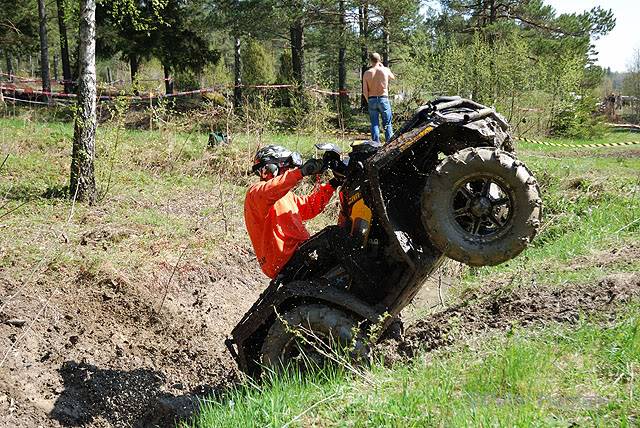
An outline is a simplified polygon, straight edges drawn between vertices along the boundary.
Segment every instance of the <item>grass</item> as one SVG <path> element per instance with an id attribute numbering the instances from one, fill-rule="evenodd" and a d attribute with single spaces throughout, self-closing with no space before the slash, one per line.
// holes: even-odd
<path id="1" fill-rule="evenodd" d="M 27 204 L 0 220 L 0 228 L 13 232 L 0 235 L 0 267 L 9 277 L 24 278 L 38 261 L 45 259 L 48 280 L 71 276 L 82 269 L 94 272 L 112 269 L 136 282 L 148 283 L 151 271 L 172 266 L 185 246 L 189 248 L 186 259 L 203 263 L 233 253 L 237 248 L 250 249 L 241 215 L 244 192 L 251 178 L 244 175 L 257 142 L 254 134 L 237 135 L 232 145 L 209 150 L 206 135 L 186 128 L 135 132 L 111 125 L 98 127 L 96 172 L 102 198 L 96 207 L 72 206 L 66 195 L 73 127 L 67 123 L 39 123 L 26 116 L 0 120 L 0 150 L 11 157 L 0 173 L 0 192 L 9 208 Z M 236 426 L 501 426 L 638 425 L 639 389 L 637 381 L 640 359 L 639 306 L 631 306 L 616 319 L 584 319 L 574 329 L 556 325 L 530 330 L 515 330 L 503 337 L 477 337 L 455 347 L 420 356 L 409 363 L 388 368 L 376 363 L 357 380 L 339 369 L 304 377 L 294 373 L 271 377 L 262 384 L 243 383 L 219 397 L 208 399 L 191 425 L 201 427 Z M 532 283 L 555 285 L 596 280 L 609 273 L 639 271 L 640 157 L 627 155 L 630 149 L 567 149 L 519 144 L 519 157 L 526 162 L 540 182 L 545 203 L 544 227 L 531 248 L 513 261 L 497 267 L 467 270 L 453 297 L 467 289 L 497 280 L 514 288 Z M 264 142 L 293 144 L 306 155 L 313 154 L 313 144 L 326 138 L 319 134 L 310 136 L 269 134 L 261 136 Z M 79 246 L 87 235 L 107 230 L 107 239 Z M 331 211 L 311 225 L 312 231 L 336 220 Z M 633 135 L 609 134 L 603 141 L 629 141 Z M 262 277 L 255 263 L 246 274 Z"/>
<path id="2" fill-rule="evenodd" d="M 100 200 L 96 208 L 89 208 L 81 204 L 75 205 L 73 216 L 66 222 L 72 208 L 68 196 L 68 180 L 73 130 L 72 123 L 35 121 L 27 114 L 17 117 L 0 119 L 0 152 L 10 157 L 0 173 L 0 197 L 5 197 L 8 209 L 24 205 L 0 220 L 0 225 L 24 238 L 19 241 L 0 237 L 3 250 L 0 259 L 1 267 L 23 267 L 50 253 L 52 248 L 63 253 L 71 261 L 81 262 L 83 249 L 63 245 L 60 239 L 52 235 L 64 233 L 72 242 L 78 242 L 84 234 L 100 229 L 131 230 L 136 238 L 110 243 L 102 257 L 107 264 L 117 257 L 119 267 L 127 269 L 129 256 L 134 267 L 139 254 L 148 253 L 151 245 L 161 240 L 164 248 L 156 256 L 158 262 L 171 257 L 187 242 L 193 243 L 195 256 L 206 258 L 216 244 L 248 246 L 242 215 L 242 204 L 246 187 L 252 178 L 246 175 L 256 146 L 254 136 L 241 134 L 235 138 L 232 145 L 211 149 L 207 147 L 207 135 L 190 129 L 174 129 L 169 126 L 151 131 L 128 130 L 113 124 L 98 127 L 96 139 L 96 179 L 99 188 Z M 272 142 L 295 140 L 304 152 L 311 153 L 316 137 L 278 135 L 262 136 Z M 317 222 L 316 230 L 332 220 L 326 215 Z M 194 228 L 199 228 L 198 237 L 193 232 Z"/>
<path id="3" fill-rule="evenodd" d="M 640 363 L 640 307 L 633 305 L 613 321 L 602 319 L 583 319 L 576 328 L 557 325 L 531 330 L 515 330 L 505 337 L 476 338 L 454 348 L 422 356 L 407 364 L 386 368 L 378 362 L 366 372 L 367 383 L 341 372 L 325 374 L 326 378 L 269 377 L 262 386 L 240 386 L 228 395 L 207 401 L 191 425 L 197 427 L 252 426 L 378 426 L 401 427 L 446 426 L 632 426 L 638 424 L 640 387 L 637 380 Z M 505 265 L 467 271 L 464 288 L 511 277 L 511 287 L 525 286 L 532 282 L 555 285 L 596 280 L 608 273 L 640 271 L 638 252 L 602 260 L 614 250 L 637 248 L 640 212 L 640 157 L 626 157 L 623 149 L 592 149 L 567 153 L 566 149 L 521 147 L 520 155 L 540 181 L 545 202 L 545 220 L 542 232 L 525 254 Z M 630 135 L 613 134 L 603 141 L 629 141 Z"/>
<path id="4" fill-rule="evenodd" d="M 367 373 L 366 380 L 352 378 L 340 371 L 326 372 L 309 377 L 289 373 L 279 377 L 270 376 L 261 386 L 248 385 L 234 389 L 224 397 L 203 402 L 201 411 L 190 426 L 197 427 L 229 427 L 336 426 L 369 427 L 480 426 L 634 426 L 640 416 L 640 384 L 637 377 L 640 373 L 640 307 L 631 306 L 613 321 L 583 319 L 574 329 L 555 325 L 545 329 L 512 331 L 508 336 L 475 341 L 452 349 L 423 356 L 407 364 L 386 368 L 381 364 L 375 364 Z"/>
<path id="5" fill-rule="evenodd" d="M 232 390 L 229 395 L 206 401 L 191 427 L 256 426 L 349 426 L 353 427 L 378 426 L 402 427 L 445 426 L 635 426 L 640 418 L 638 373 L 640 366 L 640 306 L 632 305 L 614 320 L 600 318 L 582 319 L 577 327 L 556 325 L 530 330 L 515 330 L 505 337 L 476 337 L 451 349 L 423 355 L 409 363 L 388 368 L 378 362 L 366 372 L 366 382 L 339 371 L 323 374 L 324 378 L 312 377 L 300 378 L 295 374 L 268 378 L 261 386 L 245 385 Z M 640 212 L 640 157 L 625 157 L 622 149 L 572 151 L 546 147 L 533 149 L 520 146 L 520 155 L 540 181 L 545 202 L 545 220 L 542 232 L 525 254 L 505 265 L 466 271 L 464 288 L 511 277 L 511 287 L 525 286 L 533 282 L 555 285 L 596 280 L 609 273 L 640 271 L 638 252 L 611 256 L 612 250 L 637 249 Z M 629 136 L 617 134 L 606 137 L 605 141 L 629 141 Z"/>

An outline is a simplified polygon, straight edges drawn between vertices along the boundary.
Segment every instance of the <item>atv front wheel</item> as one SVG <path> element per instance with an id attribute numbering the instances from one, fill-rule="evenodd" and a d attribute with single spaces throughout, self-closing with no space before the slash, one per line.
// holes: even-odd
<path id="1" fill-rule="evenodd" d="M 262 365 L 277 371 L 288 366 L 295 366 L 304 370 L 312 370 L 343 360 L 345 356 L 365 355 L 365 347 L 359 337 L 357 322 L 352 318 L 342 311 L 320 304 L 309 304 L 296 307 L 277 318 L 269 330 L 262 347 Z"/>
<path id="2" fill-rule="evenodd" d="M 433 243 L 450 258 L 472 266 L 496 265 L 511 259 L 523 251 L 536 234 L 540 224 L 542 209 L 539 187 L 531 173 L 522 162 L 516 159 L 514 155 L 495 148 L 483 147 L 465 149 L 445 158 L 428 178 L 422 197 L 422 221 Z"/>

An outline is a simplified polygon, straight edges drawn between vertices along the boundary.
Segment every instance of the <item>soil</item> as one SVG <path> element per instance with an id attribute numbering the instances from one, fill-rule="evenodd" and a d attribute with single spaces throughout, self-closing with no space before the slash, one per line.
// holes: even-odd
<path id="1" fill-rule="evenodd" d="M 640 297 L 640 273 L 621 273 L 608 276 L 594 284 L 565 286 L 556 288 L 532 285 L 531 287 L 510 292 L 502 285 L 497 285 L 465 297 L 463 302 L 426 317 L 409 327 L 400 341 L 389 341 L 379 346 L 389 364 L 412 358 L 419 351 L 432 351 L 464 340 L 472 336 L 509 330 L 517 326 L 527 326 L 552 322 L 575 323 L 584 315 L 598 313 L 613 314 L 620 305 Z"/>
<path id="2" fill-rule="evenodd" d="M 160 309 L 165 286 L 174 269 L 171 265 L 157 267 L 157 275 L 144 284 L 131 283 L 128 279 L 106 271 L 91 272 L 81 271 L 68 280 L 68 272 L 48 270 L 44 278 L 23 290 L 24 277 L 13 279 L 0 274 L 0 427 L 75 426 L 116 427 L 139 426 L 172 426 L 176 418 L 190 414 L 197 403 L 197 399 L 224 389 L 238 379 L 236 368 L 223 343 L 226 335 L 258 296 L 266 284 L 250 252 L 242 248 L 234 248 L 212 264 L 201 266 L 187 262 L 180 264 L 171 281 L 172 285 Z M 105 237 L 86 235 L 82 244 L 91 245 Z"/>
<path id="3" fill-rule="evenodd" d="M 59 427 L 82 426 L 103 427 L 172 426 L 176 418 L 187 417 L 197 408 L 198 399 L 214 393 L 222 393 L 239 379 L 239 374 L 223 343 L 225 336 L 267 285 L 250 252 L 241 246 L 230 249 L 217 260 L 204 266 L 191 261 L 180 264 L 176 271 L 169 265 L 157 267 L 157 274 L 143 283 L 137 283 L 108 271 L 70 273 L 50 268 L 45 278 L 24 289 L 25 278 L 10 278 L 0 273 L 0 358 L 0 427 Z M 542 286 L 533 286 L 524 290 L 508 291 L 504 284 L 498 284 L 465 297 L 464 302 L 428 316 L 408 328 L 402 341 L 387 341 L 381 348 L 390 356 L 389 361 L 410 359 L 418 349 L 433 350 L 485 332 L 509 329 L 514 325 L 550 322 L 575 322 L 582 313 L 612 311 L 620 304 L 640 295 L 640 275 L 620 274 L 608 277 L 598 283 L 554 289 Z M 105 236 L 94 234 L 84 236 L 85 245 L 100 245 Z M 173 272 L 172 284 L 163 302 L 164 287 Z"/>

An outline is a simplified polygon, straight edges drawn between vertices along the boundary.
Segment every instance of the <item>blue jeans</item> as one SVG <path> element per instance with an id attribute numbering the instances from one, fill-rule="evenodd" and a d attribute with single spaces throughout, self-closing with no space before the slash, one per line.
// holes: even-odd
<path id="1" fill-rule="evenodd" d="M 368 107 L 371 125 L 371 137 L 373 141 L 380 142 L 380 134 L 379 115 L 382 115 L 382 124 L 384 128 L 386 142 L 389 142 L 393 133 L 391 121 L 392 119 L 392 112 L 390 103 L 388 97 L 369 97 L 368 102 Z"/>

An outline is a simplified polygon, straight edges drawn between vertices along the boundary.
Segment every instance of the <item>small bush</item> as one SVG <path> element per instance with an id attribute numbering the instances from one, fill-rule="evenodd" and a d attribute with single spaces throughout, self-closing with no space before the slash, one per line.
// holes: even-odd
<path id="1" fill-rule="evenodd" d="M 602 117 L 595 113 L 596 99 L 590 96 L 581 97 L 575 96 L 573 100 L 567 102 L 560 112 L 556 116 L 552 118 L 550 131 L 552 135 L 578 139 L 588 139 L 602 137 L 605 133 L 607 129 L 603 122 Z"/>

